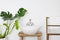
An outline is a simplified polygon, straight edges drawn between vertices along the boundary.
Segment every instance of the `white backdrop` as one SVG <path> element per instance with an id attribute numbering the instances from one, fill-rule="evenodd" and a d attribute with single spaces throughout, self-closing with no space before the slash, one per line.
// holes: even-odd
<path id="1" fill-rule="evenodd" d="M 60 17 L 60 0 L 0 0 L 0 11 L 9 11 L 14 15 L 18 9 L 22 7 L 28 10 L 28 14 L 24 16 L 24 20 L 25 18 L 27 20 L 31 18 L 35 23 L 41 27 L 39 31 L 43 32 L 42 33 L 42 35 L 41 40 L 46 40 L 46 24 L 45 26 L 46 22 L 45 24 L 46 20 L 45 22 L 46 18 L 45 20 L 46 16 L 53 17 Z M 18 33 L 18 32 L 22 30 L 15 31 L 17 30 L 14 30 L 10 36 L 9 34 L 9 40 L 19 40 Z M 24 38 L 24 40 L 38 40 L 35 38 Z M 1 20 L 0 23 L 1 25 Z"/>

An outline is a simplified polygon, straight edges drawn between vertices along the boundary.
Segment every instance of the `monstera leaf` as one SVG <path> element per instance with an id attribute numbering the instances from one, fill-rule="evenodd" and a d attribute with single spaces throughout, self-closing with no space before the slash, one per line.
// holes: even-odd
<path id="1" fill-rule="evenodd" d="M 23 8 L 21 8 L 16 12 L 18 13 L 14 16 L 17 17 L 22 17 L 26 14 L 27 10 Z"/>
<path id="2" fill-rule="evenodd" d="M 21 7 L 18 11 L 18 13 L 20 17 L 24 16 L 27 11 L 26 9 L 22 8 Z"/>
<path id="3" fill-rule="evenodd" d="M 13 18 L 11 13 L 9 12 L 2 11 L 0 15 L 4 20 L 12 20 Z"/>

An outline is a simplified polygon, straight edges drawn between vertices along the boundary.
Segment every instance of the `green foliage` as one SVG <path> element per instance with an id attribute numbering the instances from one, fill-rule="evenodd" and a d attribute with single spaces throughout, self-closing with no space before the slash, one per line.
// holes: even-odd
<path id="1" fill-rule="evenodd" d="M 26 14 L 27 10 L 23 8 L 20 8 L 17 12 L 17 14 L 15 14 L 15 17 L 22 17 Z"/>
<path id="2" fill-rule="evenodd" d="M 18 17 L 22 17 L 26 14 L 27 10 L 23 8 L 19 8 L 19 11 L 18 9 L 17 14 L 15 14 L 14 18 L 13 15 L 8 11 L 9 12 L 2 11 L 0 15 L 4 20 L 12 20 Z"/>
<path id="3" fill-rule="evenodd" d="M 17 31 L 19 27 L 18 24 L 18 20 L 15 20 L 15 22 L 11 30 L 10 31 L 10 27 L 7 23 L 3 23 L 3 24 L 6 28 L 6 29 L 3 35 L 1 34 L 0 33 L 0 38 L 4 38 L 14 30 L 12 29 L 16 28 Z"/>
<path id="4" fill-rule="evenodd" d="M 5 37 L 6 36 L 9 34 L 9 28 L 10 28 L 8 24 L 7 23 L 3 23 L 3 24 L 6 28 L 6 29 L 3 36 Z"/>
<path id="5" fill-rule="evenodd" d="M 19 29 L 18 20 L 15 20 L 15 22 L 10 32 L 10 34 L 13 30 L 15 26 L 16 30 L 18 30 Z"/>
<path id="6" fill-rule="evenodd" d="M 22 17 L 26 14 L 27 10 L 23 8 L 20 8 L 17 12 L 17 14 L 15 14 L 14 18 L 13 15 L 9 12 L 2 11 L 0 15 L 0 18 L 1 16 L 3 20 L 11 20 L 11 21 L 15 19 L 15 18 Z M 18 20 L 15 20 L 13 27 L 12 25 L 12 30 L 11 28 L 10 30 L 10 25 L 6 24 L 8 23 L 3 23 L 3 24 L 6 28 L 6 29 L 3 35 L 2 34 L 1 32 L 0 34 L 0 38 L 4 38 L 13 31 L 13 30 L 15 27 L 17 31 L 19 29 Z"/>
<path id="7" fill-rule="evenodd" d="M 12 20 L 13 18 L 11 13 L 9 12 L 2 11 L 0 15 L 4 20 Z"/>

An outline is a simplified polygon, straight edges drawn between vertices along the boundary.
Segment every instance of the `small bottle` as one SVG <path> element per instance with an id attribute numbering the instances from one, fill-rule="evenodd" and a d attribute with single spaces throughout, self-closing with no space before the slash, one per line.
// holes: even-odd
<path id="1" fill-rule="evenodd" d="M 25 25 L 29 26 L 33 26 L 34 24 L 31 20 L 30 18 L 28 23 L 27 21 L 27 24 Z"/>

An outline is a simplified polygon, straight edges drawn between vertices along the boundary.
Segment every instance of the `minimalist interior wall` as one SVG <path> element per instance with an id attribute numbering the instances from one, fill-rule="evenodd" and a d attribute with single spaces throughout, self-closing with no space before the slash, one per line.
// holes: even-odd
<path id="1" fill-rule="evenodd" d="M 18 9 L 22 7 L 28 10 L 27 14 L 21 19 L 22 22 L 23 18 L 25 22 L 24 23 L 28 22 L 25 20 L 31 19 L 32 19 L 32 20 L 35 24 L 40 26 L 40 30 L 38 30 L 42 32 L 42 35 L 41 40 L 46 40 L 46 16 L 51 17 L 60 17 L 60 0 L 0 0 L 0 11 L 9 11 L 14 15 Z M 22 31 L 20 30 L 16 31 L 15 29 L 9 36 L 9 40 L 18 40 L 19 39 L 18 34 L 19 31 Z M 35 38 L 24 38 L 24 40 L 38 40 Z M 1 23 L 3 21 L 0 21 L 0 25 Z M 1 19 L 0 18 L 0 20 L 1 20 Z"/>

